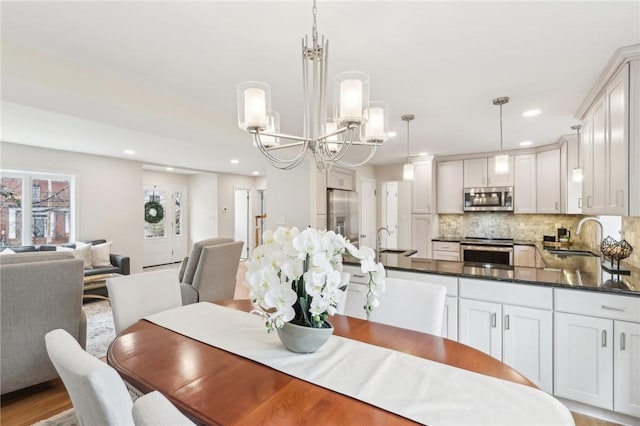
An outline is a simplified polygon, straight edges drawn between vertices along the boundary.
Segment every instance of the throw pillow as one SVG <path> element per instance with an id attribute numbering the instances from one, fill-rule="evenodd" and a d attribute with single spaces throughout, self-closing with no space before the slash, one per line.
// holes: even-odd
<path id="1" fill-rule="evenodd" d="M 91 254 L 92 264 L 93 268 L 103 267 L 107 267 L 111 266 L 110 259 L 110 247 L 112 243 L 111 241 L 104 243 L 95 245 L 91 245 Z"/>
<path id="2" fill-rule="evenodd" d="M 9 254 L 16 254 L 14 253 L 16 252 L 11 249 L 7 247 L 8 248 L 5 248 L 1 253 L 0 251 L 0 255 Z"/>
<path id="3" fill-rule="evenodd" d="M 70 251 L 74 256 L 77 259 L 83 260 L 84 264 L 84 269 L 92 269 L 91 250 L 91 244 L 80 242 L 76 242 L 76 248 L 74 249 L 69 247 L 59 246 L 56 247 L 56 251 Z"/>

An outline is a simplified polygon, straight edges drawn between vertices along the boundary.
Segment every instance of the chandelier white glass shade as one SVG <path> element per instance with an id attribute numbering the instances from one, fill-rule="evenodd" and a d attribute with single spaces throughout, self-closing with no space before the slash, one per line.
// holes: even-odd
<path id="1" fill-rule="evenodd" d="M 500 109 L 500 153 L 494 157 L 494 173 L 497 175 L 503 175 L 509 173 L 509 155 L 503 154 L 503 146 L 502 115 L 502 105 L 509 102 L 509 97 L 501 97 L 493 99 L 492 103 L 495 105 L 499 105 Z"/>
<path id="2" fill-rule="evenodd" d="M 581 125 L 575 125 L 570 128 L 577 131 L 577 166 L 573 170 L 573 182 L 579 183 L 583 181 L 583 170 L 580 165 L 580 156 L 581 140 L 580 135 Z"/>
<path id="3" fill-rule="evenodd" d="M 403 181 L 414 181 L 414 165 L 411 163 L 410 158 L 409 144 L 410 134 L 409 129 L 410 125 L 410 121 L 412 121 L 415 117 L 413 114 L 401 115 L 402 120 L 407 122 L 407 162 L 403 166 Z"/>
<path id="4" fill-rule="evenodd" d="M 370 102 L 370 81 L 368 75 L 354 71 L 340 73 L 333 79 L 333 111 L 328 113 L 326 104 L 328 41 L 318 39 L 316 17 L 316 1 L 313 1 L 313 16 L 312 39 L 310 47 L 306 36 L 302 41 L 304 105 L 303 136 L 295 136 L 280 133 L 278 114 L 271 109 L 271 93 L 268 84 L 252 81 L 240 83 L 237 88 L 238 110 L 238 126 L 253 135 L 254 143 L 272 166 L 281 169 L 291 169 L 297 166 L 303 161 L 308 150 L 313 154 L 317 167 L 322 170 L 329 170 L 334 164 L 343 167 L 356 167 L 367 163 L 375 154 L 377 147 L 388 139 L 388 108 L 384 102 Z M 346 162 L 345 157 L 352 147 L 361 147 L 358 153 L 361 157 L 363 148 L 366 159 L 356 163 Z M 295 155 L 284 158 L 276 154 L 276 150 L 296 150 Z M 286 144 L 281 143 L 283 139 L 293 142 Z"/>

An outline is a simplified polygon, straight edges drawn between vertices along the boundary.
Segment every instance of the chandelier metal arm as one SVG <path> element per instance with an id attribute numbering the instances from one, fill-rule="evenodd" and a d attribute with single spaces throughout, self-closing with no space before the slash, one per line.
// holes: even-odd
<path id="1" fill-rule="evenodd" d="M 254 137 L 257 146 L 264 156 L 273 164 L 273 162 L 279 162 L 285 164 L 285 167 L 290 164 L 294 163 L 299 164 L 302 158 L 304 158 L 305 153 L 308 146 L 308 139 L 299 144 L 293 144 L 301 147 L 299 151 L 296 156 L 291 159 L 282 159 L 273 155 L 269 152 L 269 148 L 265 147 L 263 143 L 260 138 L 260 132 L 254 133 Z M 275 167 L 282 168 L 277 166 Z"/>
<path id="2" fill-rule="evenodd" d="M 359 163 L 354 164 L 348 163 L 341 161 L 336 161 L 336 165 L 337 164 L 342 167 L 358 167 L 363 165 L 370 161 L 372 159 L 376 152 L 379 144 L 375 143 L 373 145 L 372 143 L 372 148 L 369 154 L 365 160 Z M 359 143 L 362 145 L 368 144 L 366 143 Z"/>

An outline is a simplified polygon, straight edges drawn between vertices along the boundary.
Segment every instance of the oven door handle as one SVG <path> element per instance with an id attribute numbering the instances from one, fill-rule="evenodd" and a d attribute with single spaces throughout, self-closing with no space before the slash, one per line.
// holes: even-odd
<path id="1" fill-rule="evenodd" d="M 477 251 L 503 252 L 513 252 L 513 247 L 504 247 L 482 246 L 478 246 L 468 245 L 462 244 L 462 250 Z"/>

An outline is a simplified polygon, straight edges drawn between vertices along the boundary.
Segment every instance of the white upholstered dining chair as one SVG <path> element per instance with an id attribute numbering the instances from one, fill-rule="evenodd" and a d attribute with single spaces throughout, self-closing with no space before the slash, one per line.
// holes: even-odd
<path id="1" fill-rule="evenodd" d="M 177 307 L 182 306 L 182 299 L 177 270 L 172 269 L 161 270 L 110 278 L 106 281 L 113 314 L 115 330 L 117 334 L 145 316 Z"/>
<path id="2" fill-rule="evenodd" d="M 434 335 L 441 336 L 446 291 L 446 287 L 441 285 L 395 278 L 386 278 L 386 290 L 379 297 L 380 305 L 374 309 L 369 318 L 372 321 Z"/>
<path id="3" fill-rule="evenodd" d="M 177 426 L 194 424 L 161 394 L 155 391 L 141 397 L 133 402 L 122 379 L 113 368 L 83 350 L 73 336 L 62 329 L 56 329 L 45 334 L 45 342 L 48 355 L 61 378 L 70 397 L 77 417 L 81 426 L 99 425 L 104 426 L 135 425 L 149 425 L 151 420 L 156 425 L 168 425 Z M 162 422 L 157 416 L 162 412 Z"/>

